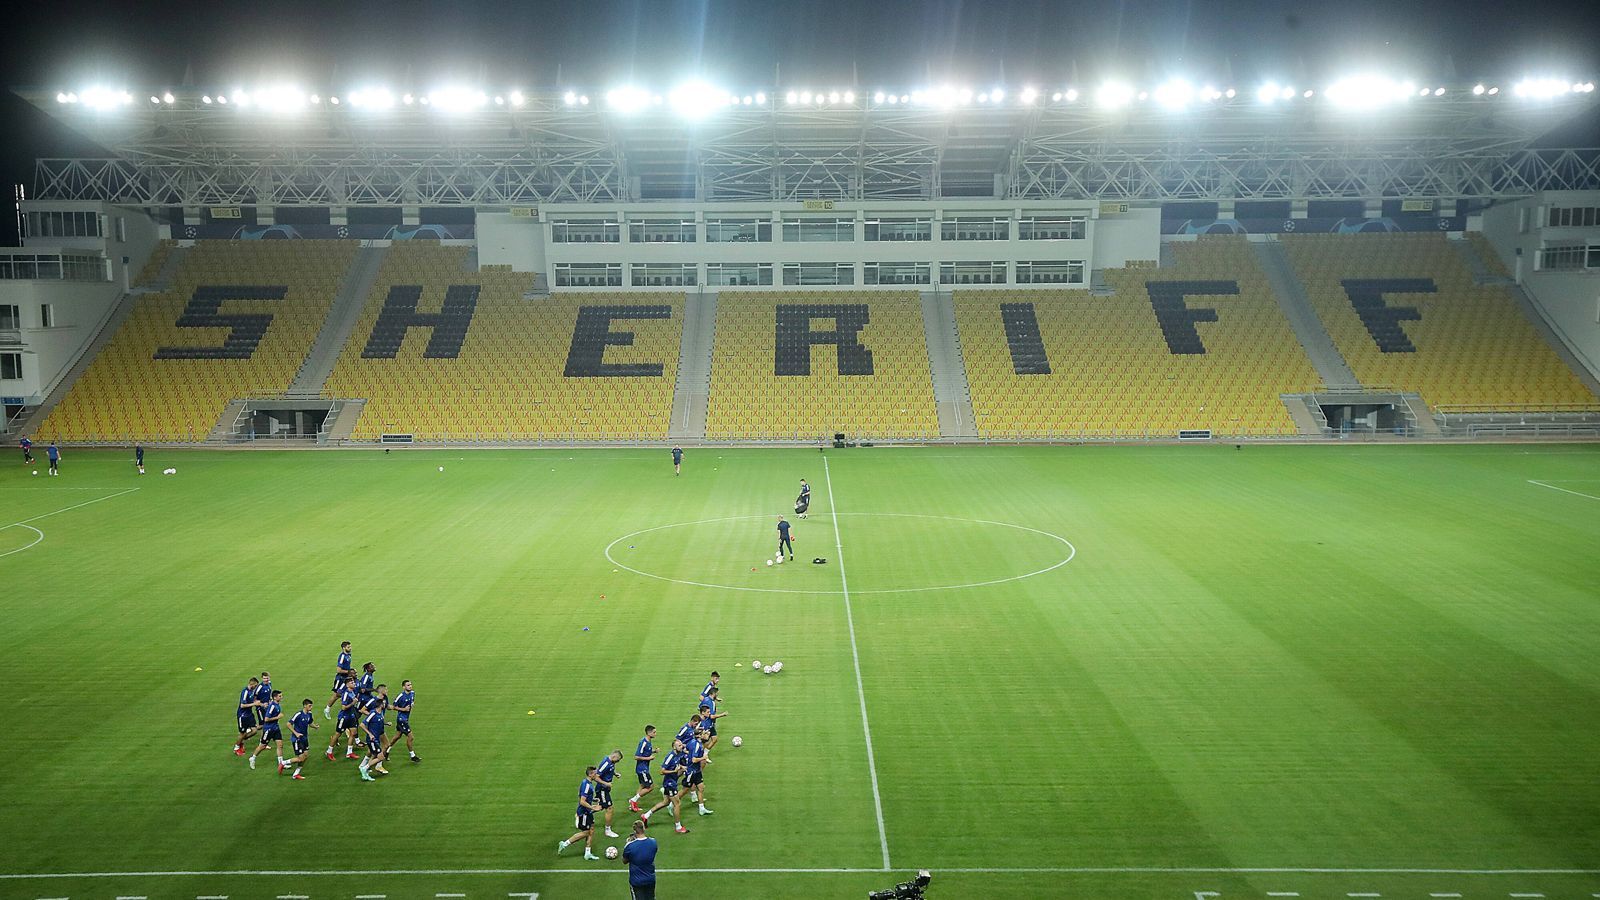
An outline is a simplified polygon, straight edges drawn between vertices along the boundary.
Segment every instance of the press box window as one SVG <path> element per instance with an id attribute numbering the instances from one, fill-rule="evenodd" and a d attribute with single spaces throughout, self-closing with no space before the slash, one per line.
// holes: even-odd
<path id="1" fill-rule="evenodd" d="M 617 220 L 597 219 L 564 219 L 552 221 L 552 243 L 620 243 L 620 224 Z"/>
<path id="2" fill-rule="evenodd" d="M 769 286 L 773 284 L 773 266 L 769 263 L 707 263 L 707 283 L 716 286 Z"/>

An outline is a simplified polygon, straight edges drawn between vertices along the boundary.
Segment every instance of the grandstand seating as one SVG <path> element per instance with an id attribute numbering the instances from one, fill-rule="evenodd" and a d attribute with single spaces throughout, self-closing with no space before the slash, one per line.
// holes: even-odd
<path id="1" fill-rule="evenodd" d="M 708 440 L 781 439 L 819 439 L 839 432 L 865 439 L 937 438 L 939 430 L 919 294 L 911 291 L 866 291 L 826 292 L 727 292 L 719 293 L 707 421 Z"/>
<path id="2" fill-rule="evenodd" d="M 1475 284 L 1471 268 L 1442 234 L 1287 235 L 1283 239 L 1287 254 L 1316 311 L 1360 382 L 1366 385 L 1418 392 L 1430 406 L 1467 404 L 1509 407 L 1528 404 L 1593 403 L 1594 397 L 1533 328 L 1505 286 Z M 1482 250 L 1491 271 L 1497 271 L 1497 260 L 1487 247 Z"/>
<path id="3" fill-rule="evenodd" d="M 1209 429 L 1218 434 L 1265 436 L 1296 432 L 1279 394 L 1316 386 L 1317 376 L 1280 309 L 1248 243 L 1242 237 L 1206 237 L 1174 245 L 1176 266 L 1158 269 L 1142 266 L 1104 271 L 1112 296 L 1095 296 L 1086 291 L 1024 290 L 955 293 L 955 310 L 977 428 L 986 437 L 1051 437 L 1174 436 L 1182 429 Z"/>
<path id="4" fill-rule="evenodd" d="M 390 249 L 359 319 L 323 391 L 331 397 L 369 399 L 351 438 L 371 441 L 386 432 L 412 433 L 419 440 L 664 440 L 670 421 L 682 330 L 684 301 L 681 294 L 654 293 L 612 297 L 591 294 L 523 299 L 532 277 L 490 265 L 477 272 L 464 270 L 467 248 L 426 242 L 396 242 Z M 605 344 L 607 332 L 632 333 L 632 345 Z M 581 353 L 573 349 L 575 331 L 584 337 Z"/>
<path id="5" fill-rule="evenodd" d="M 36 431 L 44 439 L 81 442 L 192 441 L 204 440 L 231 399 L 280 393 L 288 388 L 326 317 L 339 284 L 358 246 L 355 241 L 200 241 L 183 259 L 169 291 L 141 296 L 126 321 Z M 146 279 L 158 272 L 170 244 L 146 268 Z"/>

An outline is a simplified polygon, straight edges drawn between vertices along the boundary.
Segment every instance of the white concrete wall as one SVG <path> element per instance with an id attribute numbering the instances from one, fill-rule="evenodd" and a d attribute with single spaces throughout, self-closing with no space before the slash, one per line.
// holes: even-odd
<path id="1" fill-rule="evenodd" d="M 545 252 L 548 230 L 539 220 L 525 217 L 514 217 L 507 213 L 479 212 L 476 217 L 476 229 L 479 265 L 509 265 L 517 272 L 546 272 Z"/>
<path id="2" fill-rule="evenodd" d="M 1549 192 L 1529 199 L 1489 207 L 1482 214 L 1483 233 L 1541 312 L 1573 352 L 1596 377 L 1600 377 L 1600 270 L 1574 271 L 1538 271 L 1536 265 L 1539 248 L 1547 244 L 1570 244 L 1586 238 L 1590 244 L 1600 244 L 1600 228 L 1545 228 L 1546 210 L 1552 206 L 1600 206 L 1600 192 Z"/>
<path id="3" fill-rule="evenodd" d="M 0 380 L 0 396 L 24 397 L 27 404 L 39 403 L 77 357 L 81 348 L 91 341 L 122 292 L 114 284 L 39 280 L 35 281 L 0 281 L 0 303 L 20 306 L 23 370 L 22 380 Z M 41 326 L 41 304 L 51 304 L 54 323 L 49 329 Z M 9 352 L 16 348 L 8 346 L 0 349 Z"/>
<path id="4" fill-rule="evenodd" d="M 1129 260 L 1158 260 L 1160 255 L 1161 229 L 1161 214 L 1159 208 L 1138 208 L 1122 214 L 1101 215 L 1093 224 L 1094 269 L 1124 268 Z"/>

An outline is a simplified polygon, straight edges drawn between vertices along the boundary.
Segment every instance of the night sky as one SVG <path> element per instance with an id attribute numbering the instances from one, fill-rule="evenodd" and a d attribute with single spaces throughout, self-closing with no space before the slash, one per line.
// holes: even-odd
<path id="1" fill-rule="evenodd" d="M 1246 0 L 1105 2 L 812 0 L 778 3 L 657 0 L 574 2 L 241 2 L 26 3 L 10 8 L 1 27 L 0 77 L 8 86 L 74 90 L 96 82 L 144 94 L 190 80 L 199 89 L 230 88 L 285 81 L 327 93 L 373 83 L 422 90 L 450 81 L 498 88 L 603 90 L 626 81 L 661 90 L 694 75 L 735 91 L 791 86 L 913 89 L 928 84 L 1092 85 L 1112 76 L 1146 85 L 1177 75 L 1245 88 L 1269 78 L 1317 87 L 1343 73 L 1366 70 L 1452 84 L 1493 78 L 1504 83 L 1532 73 L 1600 80 L 1600 2 L 1327 2 Z M 0 184 L 31 183 L 33 158 L 95 151 L 10 94 L 0 104 Z M 1592 121 L 1570 128 L 1553 143 L 1595 145 L 1600 138 Z"/>

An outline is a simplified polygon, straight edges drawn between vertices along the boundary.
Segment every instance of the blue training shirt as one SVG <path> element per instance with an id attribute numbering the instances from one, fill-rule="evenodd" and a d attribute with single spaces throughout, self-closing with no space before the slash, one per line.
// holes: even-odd
<path id="1" fill-rule="evenodd" d="M 686 762 L 687 767 L 690 772 L 698 772 L 701 768 L 701 764 L 694 761 L 704 755 L 704 745 L 696 738 L 686 744 L 687 759 Z"/>
<path id="2" fill-rule="evenodd" d="M 400 694 L 396 701 L 395 706 L 400 707 L 396 712 L 397 721 L 408 721 L 410 712 L 414 702 L 414 691 L 405 691 Z"/>
<path id="3" fill-rule="evenodd" d="M 692 722 L 687 722 L 681 726 L 675 737 L 677 740 L 687 744 L 693 737 L 695 726 Z"/>
<path id="4" fill-rule="evenodd" d="M 787 539 L 789 536 L 790 524 L 785 520 L 780 520 L 777 527 L 781 537 Z"/>
<path id="5" fill-rule="evenodd" d="M 270 703 L 271 699 L 272 689 L 270 680 L 260 684 L 256 691 L 256 700 L 261 703 Z"/>
<path id="6" fill-rule="evenodd" d="M 340 693 L 341 715 L 349 714 L 354 715 L 359 711 L 357 705 L 357 696 L 355 692 L 347 688 Z"/>
<path id="7" fill-rule="evenodd" d="M 373 693 L 375 682 L 375 672 L 372 673 L 363 673 L 359 678 L 357 682 L 357 690 L 360 696 L 364 699 Z"/>
<path id="8" fill-rule="evenodd" d="M 602 788 L 608 788 L 615 777 L 615 763 L 608 754 L 600 762 L 597 766 L 597 775 L 600 780 Z"/>
<path id="9" fill-rule="evenodd" d="M 675 749 L 667 754 L 662 763 L 662 776 L 675 781 L 681 774 L 681 768 L 685 765 L 683 755 Z"/>
<path id="10" fill-rule="evenodd" d="M 593 812 L 590 808 L 585 806 L 583 801 L 587 800 L 592 804 L 597 803 L 595 796 L 600 786 L 585 777 L 580 783 L 578 795 L 579 801 L 577 808 L 577 813 Z"/>
<path id="11" fill-rule="evenodd" d="M 650 766 L 649 762 L 645 760 L 640 760 L 636 757 L 652 756 L 655 751 L 653 746 L 648 738 L 641 738 L 635 752 L 636 762 L 636 773 L 641 774 L 648 774 Z"/>
<path id="12" fill-rule="evenodd" d="M 263 725 L 270 728 L 277 727 L 281 723 L 272 721 L 275 718 L 281 716 L 281 704 L 271 701 L 261 710 L 262 721 Z"/>
<path id="13" fill-rule="evenodd" d="M 291 732 L 295 738 L 308 739 L 310 727 L 314 721 L 314 715 L 309 712 L 301 711 L 292 717 L 290 721 Z"/>
<path id="14" fill-rule="evenodd" d="M 336 663 L 336 672 L 341 671 L 350 671 L 352 664 L 352 656 L 350 652 L 341 652 Z"/>
<path id="15" fill-rule="evenodd" d="M 241 690 L 238 711 L 241 713 L 245 712 L 255 702 L 256 694 L 255 689 L 247 685 Z"/>
<path id="16" fill-rule="evenodd" d="M 656 882 L 654 862 L 658 851 L 657 843 L 654 838 L 645 837 L 628 842 L 623 849 L 622 855 L 629 865 L 629 880 L 630 886 L 638 887 L 653 886 Z"/>

